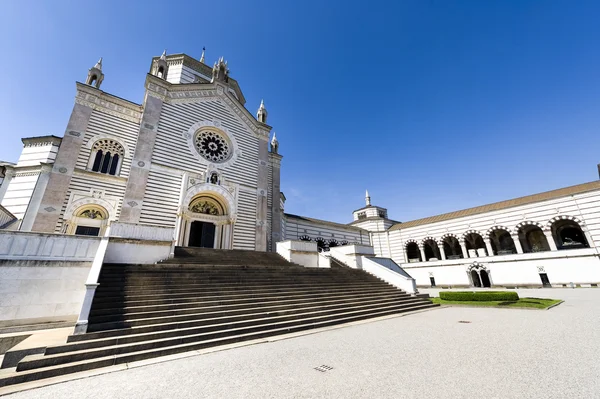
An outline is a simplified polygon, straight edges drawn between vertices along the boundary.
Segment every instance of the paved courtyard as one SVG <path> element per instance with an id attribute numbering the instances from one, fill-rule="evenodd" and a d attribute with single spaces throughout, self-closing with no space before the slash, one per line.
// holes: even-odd
<path id="1" fill-rule="evenodd" d="M 521 296 L 562 298 L 566 302 L 548 311 L 507 309 L 447 308 L 343 328 L 270 343 L 250 346 L 181 359 L 73 381 L 10 395 L 10 399 L 41 398 L 347 398 L 585 398 L 600 397 L 600 289 L 551 289 L 547 290 L 519 290 Z M 314 370 L 321 364 L 334 368 L 325 372 Z"/>

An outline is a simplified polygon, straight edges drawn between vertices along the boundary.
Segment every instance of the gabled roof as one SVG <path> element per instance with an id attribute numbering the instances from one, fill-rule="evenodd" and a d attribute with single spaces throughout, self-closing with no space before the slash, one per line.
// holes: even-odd
<path id="1" fill-rule="evenodd" d="M 286 218 L 288 218 L 305 221 L 329 226 L 333 227 L 366 232 L 366 230 L 351 225 L 338 223 L 317 219 L 301 216 L 285 213 Z"/>
<path id="2" fill-rule="evenodd" d="M 396 230 L 444 221 L 462 217 L 470 216 L 483 213 L 505 209 L 509 208 L 568 196 L 583 193 L 600 189 L 600 180 L 572 186 L 549 191 L 494 203 L 452 212 L 397 224 L 389 228 L 389 230 Z"/>

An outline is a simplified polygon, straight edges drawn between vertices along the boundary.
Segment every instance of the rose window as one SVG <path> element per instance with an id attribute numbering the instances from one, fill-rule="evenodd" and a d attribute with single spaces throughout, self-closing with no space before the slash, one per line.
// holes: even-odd
<path id="1" fill-rule="evenodd" d="M 214 131 L 207 130 L 198 132 L 195 137 L 195 145 L 201 156 L 210 161 L 217 163 L 221 163 L 227 161 L 231 155 L 231 150 L 230 152 L 231 145 L 226 137 Z"/>

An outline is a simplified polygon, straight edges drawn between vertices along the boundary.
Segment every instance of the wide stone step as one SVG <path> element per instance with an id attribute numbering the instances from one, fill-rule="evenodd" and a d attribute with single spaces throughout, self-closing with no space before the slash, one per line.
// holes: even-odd
<path id="1" fill-rule="evenodd" d="M 355 283 L 357 284 L 304 287 L 267 287 L 263 289 L 249 290 L 232 290 L 225 287 L 221 290 L 216 289 L 212 291 L 180 290 L 172 290 L 167 293 L 157 293 L 106 295 L 99 292 L 97 298 L 94 298 L 94 305 L 107 302 L 118 303 L 144 302 L 153 300 L 156 301 L 162 301 L 180 298 L 194 298 L 213 297 L 218 296 L 223 299 L 231 297 L 258 297 L 264 294 L 275 293 L 286 293 L 293 294 L 297 292 L 331 291 L 342 290 L 349 288 L 354 288 L 369 287 L 374 288 L 373 284 L 365 283 Z M 387 285 L 377 285 L 376 287 L 383 290 L 388 289 L 394 289 L 394 287 Z"/>
<path id="2" fill-rule="evenodd" d="M 148 326 L 165 323 L 180 323 L 194 321 L 200 321 L 205 314 L 200 308 L 196 313 L 182 314 L 177 314 L 169 316 L 140 318 L 138 319 L 130 319 L 124 320 L 124 318 L 114 320 L 116 319 L 101 320 L 98 318 L 91 319 L 87 330 L 91 332 L 135 327 Z M 397 299 L 394 299 L 398 302 L 401 302 Z"/>
<path id="3" fill-rule="evenodd" d="M 209 307 L 204 305 L 193 307 L 188 307 L 172 310 L 137 312 L 122 314 L 110 314 L 103 316 L 90 317 L 90 324 L 96 325 L 104 323 L 122 323 L 126 324 L 139 320 L 148 320 L 153 319 L 164 320 L 164 318 L 194 315 L 197 320 L 225 315 L 235 312 L 242 315 L 250 309 L 257 309 L 256 305 L 252 303 L 248 303 L 244 305 L 236 305 L 232 307 L 224 306 L 219 306 Z M 352 296 L 350 295 L 339 298 L 322 298 L 317 302 L 312 298 L 306 298 L 302 301 L 282 305 L 277 303 L 264 304 L 262 307 L 266 309 L 299 309 L 307 306 L 314 307 L 316 303 L 320 306 L 326 306 L 329 304 L 339 304 L 342 306 L 348 303 L 355 303 L 359 300 L 365 301 L 382 298 L 393 298 L 397 300 L 404 298 L 411 297 L 399 292 L 390 292 L 385 294 L 379 293 L 370 293 L 362 296 L 358 295 Z"/>
<path id="4" fill-rule="evenodd" d="M 383 290 L 378 287 L 368 287 L 360 289 L 353 289 L 350 287 L 347 289 L 328 292 L 320 292 L 316 290 L 304 294 L 282 295 L 280 293 L 283 289 L 275 296 L 267 296 L 262 298 L 250 298 L 231 301 L 219 299 L 212 301 L 198 300 L 194 298 L 177 302 L 152 304 L 151 305 L 123 306 L 123 304 L 117 304 L 113 307 L 93 308 L 89 316 L 98 316 L 116 314 L 125 314 L 146 311 L 153 311 L 172 310 L 194 306 L 202 306 L 206 307 L 217 306 L 232 308 L 244 307 L 248 304 L 264 303 L 266 305 L 274 303 L 297 303 L 306 300 L 320 300 L 328 298 L 333 299 L 339 297 L 358 297 L 380 293 L 393 292 L 408 296 L 401 291 L 393 289 L 389 290 Z"/>
<path id="5" fill-rule="evenodd" d="M 78 342 L 88 340 L 128 335 L 132 334 L 154 332 L 193 327 L 201 326 L 207 323 L 203 320 L 197 320 L 192 318 L 190 321 L 181 321 L 166 323 L 159 323 L 147 325 L 122 328 L 116 328 L 98 331 L 93 332 L 94 326 L 89 329 L 88 333 L 79 335 L 72 335 L 68 337 L 68 342 Z M 270 306 L 275 304 L 272 302 L 256 302 L 253 308 L 247 304 L 240 310 L 232 308 L 223 308 L 222 311 L 229 311 L 229 315 L 243 315 L 253 311 L 252 309 L 259 309 L 264 311 L 264 306 Z M 397 303 L 404 303 L 407 301 L 411 301 L 415 298 L 405 294 L 397 294 Z M 298 301 L 282 301 L 281 306 L 292 305 Z M 356 297 L 356 301 L 360 301 L 365 297 Z M 371 298 L 374 296 L 366 296 L 366 298 Z M 352 299 L 352 297 L 346 297 L 346 299 Z M 212 309 L 206 308 L 207 312 Z"/>
<path id="6" fill-rule="evenodd" d="M 211 341 L 216 339 L 258 333 L 272 330 L 290 332 L 304 329 L 313 328 L 317 325 L 330 325 L 342 322 L 362 319 L 371 317 L 375 314 L 394 313 L 409 309 L 398 304 L 393 304 L 386 306 L 370 306 L 358 309 L 354 309 L 341 313 L 337 313 L 333 315 L 313 316 L 295 320 L 271 323 L 262 325 L 228 329 L 205 333 L 179 337 L 147 341 L 136 343 L 110 346 L 106 348 L 92 349 L 53 355 L 34 355 L 25 357 L 17 366 L 17 372 L 31 369 L 60 365 L 109 356 L 121 357 L 121 356 L 137 352 L 153 351 L 159 354 L 163 353 L 163 350 L 169 347 L 190 344 L 198 344 L 204 341 Z M 428 305 L 417 305 L 413 308 L 420 308 L 431 307 L 432 303 Z M 133 358 L 130 361 L 143 359 Z"/>
<path id="7" fill-rule="evenodd" d="M 189 290 L 189 291 L 213 289 L 216 287 L 279 287 L 284 286 L 299 287 L 312 285 L 313 286 L 323 286 L 335 284 L 341 285 L 348 284 L 363 284 L 369 282 L 362 279 L 353 279 L 328 281 L 327 279 L 320 280 L 302 279 L 292 280 L 278 279 L 280 280 L 232 281 L 224 281 L 191 283 L 143 285 L 127 285 L 123 286 L 105 285 L 101 283 L 96 292 L 101 296 L 105 296 L 125 294 L 141 294 L 158 293 Z"/>
<path id="8" fill-rule="evenodd" d="M 224 318 L 214 318 L 204 325 L 170 330 L 156 331 L 125 335 L 84 341 L 46 348 L 45 355 L 49 355 L 86 350 L 118 345 L 123 345 L 132 343 L 201 334 L 211 332 L 255 326 L 302 319 L 308 317 L 333 315 L 338 313 L 369 308 L 376 306 L 382 307 L 393 304 L 393 299 L 379 299 L 343 307 L 334 305 L 311 307 L 295 310 L 250 313 L 239 319 Z M 397 305 L 404 308 L 422 304 L 420 300 L 414 298 Z"/>

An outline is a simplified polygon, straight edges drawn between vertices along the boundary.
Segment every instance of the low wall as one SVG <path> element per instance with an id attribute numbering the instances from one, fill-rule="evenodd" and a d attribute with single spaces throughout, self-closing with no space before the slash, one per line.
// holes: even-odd
<path id="1" fill-rule="evenodd" d="M 104 259 L 104 263 L 120 263 L 143 264 L 153 264 L 168 258 L 170 253 L 172 241 L 161 241 L 129 239 L 110 237 L 107 250 Z"/>
<path id="2" fill-rule="evenodd" d="M 76 321 L 85 291 L 85 282 L 100 241 L 99 237 L 74 236 L 16 231 L 0 231 L 0 327 L 58 321 Z"/>
<path id="3" fill-rule="evenodd" d="M 509 287 L 518 286 L 543 286 L 539 273 L 546 273 L 550 282 L 554 286 L 558 286 L 574 284 L 600 284 L 600 260 L 595 248 L 587 249 L 557 251 L 476 258 L 402 264 L 401 266 L 416 279 L 419 287 L 430 286 L 430 277 L 434 277 L 437 286 L 471 286 L 468 271 L 469 267 L 475 262 L 486 268 L 489 273 L 492 285 Z"/>
<path id="4" fill-rule="evenodd" d="M 110 237 L 117 237 L 122 238 L 155 241 L 172 241 L 174 238 L 174 228 L 130 223 L 116 222 L 111 223 Z"/>
<path id="5" fill-rule="evenodd" d="M 287 240 L 285 241 L 277 242 L 276 247 L 277 253 L 284 257 L 288 261 L 308 267 L 330 267 L 329 262 L 321 258 L 318 252 L 317 243 L 315 242 L 296 240 Z"/>
<path id="6" fill-rule="evenodd" d="M 100 241 L 100 237 L 78 236 L 43 233 L 12 231 L 0 231 L 0 260 L 31 260 L 84 261 L 84 262 L 93 261 L 95 255 Z"/>
<path id="7" fill-rule="evenodd" d="M 0 260 L 0 327 L 14 326 L 59 321 L 75 322 L 81 306 L 85 292 L 85 282 L 90 269 L 93 262 L 29 260 Z"/>
<path id="8" fill-rule="evenodd" d="M 380 258 L 368 257 L 362 256 L 362 265 L 361 269 L 392 285 L 397 287 L 410 294 L 414 294 L 418 293 L 416 285 L 415 279 L 407 273 L 390 259 L 386 258 Z"/>

